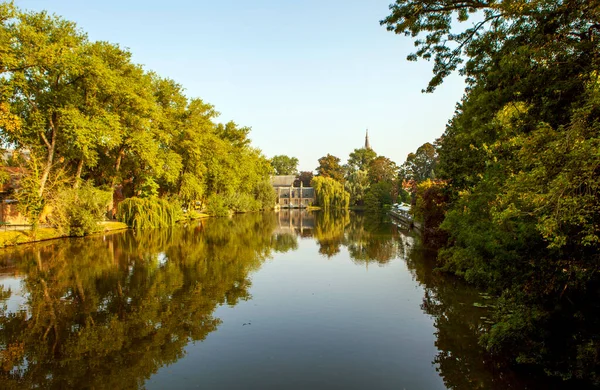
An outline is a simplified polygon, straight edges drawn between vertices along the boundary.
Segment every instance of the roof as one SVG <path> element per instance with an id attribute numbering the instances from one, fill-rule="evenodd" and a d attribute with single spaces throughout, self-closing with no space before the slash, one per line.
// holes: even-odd
<path id="1" fill-rule="evenodd" d="M 288 187 L 292 186 L 297 176 L 293 175 L 281 175 L 279 176 L 272 176 L 271 179 L 271 184 L 275 187 Z"/>

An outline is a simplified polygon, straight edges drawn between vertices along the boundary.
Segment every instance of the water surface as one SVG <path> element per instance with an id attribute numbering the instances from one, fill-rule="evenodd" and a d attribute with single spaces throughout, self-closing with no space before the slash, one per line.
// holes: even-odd
<path id="1" fill-rule="evenodd" d="M 355 214 L 335 214 L 285 211 L 278 213 L 252 214 L 226 219 L 211 219 L 167 230 L 129 231 L 82 239 L 57 240 L 0 252 L 0 388 L 99 389 L 172 388 L 253 389 L 546 389 L 550 385 L 512 371 L 486 356 L 477 344 L 477 335 L 489 326 L 486 297 L 456 280 L 432 271 L 433 254 L 421 249 L 410 234 L 394 224 Z"/>

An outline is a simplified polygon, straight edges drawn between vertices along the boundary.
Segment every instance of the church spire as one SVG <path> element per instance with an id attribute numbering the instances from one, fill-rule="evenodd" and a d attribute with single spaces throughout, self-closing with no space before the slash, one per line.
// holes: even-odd
<path id="1" fill-rule="evenodd" d="M 371 148 L 369 141 L 368 130 L 368 128 L 366 131 L 365 144 L 364 148 L 370 150 Z"/>

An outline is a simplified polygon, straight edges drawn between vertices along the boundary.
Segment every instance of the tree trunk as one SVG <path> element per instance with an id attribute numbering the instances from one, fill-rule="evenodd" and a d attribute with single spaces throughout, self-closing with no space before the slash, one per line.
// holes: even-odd
<path id="1" fill-rule="evenodd" d="M 75 182 L 73 186 L 74 190 L 75 189 L 79 188 L 82 171 L 84 164 L 84 160 L 85 159 L 81 158 L 78 164 L 77 170 L 75 178 Z"/>
<path id="2" fill-rule="evenodd" d="M 111 201 L 109 205 L 109 216 L 111 219 L 115 219 L 117 211 L 115 203 L 116 183 L 118 174 L 119 174 L 121 162 L 125 152 L 125 148 L 123 145 L 119 150 L 117 158 L 115 164 L 115 173 L 112 180 L 111 185 L 112 190 L 113 188 L 113 195 Z"/>
<path id="3" fill-rule="evenodd" d="M 120 167 L 125 150 L 124 146 L 120 148 L 115 164 L 115 174 L 113 178 L 111 186 L 114 187 L 116 184 L 117 176 L 120 170 Z"/>
<path id="4" fill-rule="evenodd" d="M 50 124 L 52 131 L 52 137 L 50 142 L 42 135 L 43 139 L 46 144 L 48 149 L 47 156 L 47 160 L 41 176 L 39 189 L 38 194 L 39 197 L 42 197 L 44 192 L 46 183 L 48 179 L 53 163 L 54 156 L 55 152 L 56 140 L 56 122 L 57 116 L 54 112 L 51 117 Z"/>

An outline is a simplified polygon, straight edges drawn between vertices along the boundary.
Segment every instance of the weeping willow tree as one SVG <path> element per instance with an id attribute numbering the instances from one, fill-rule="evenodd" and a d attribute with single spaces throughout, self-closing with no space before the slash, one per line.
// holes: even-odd
<path id="1" fill-rule="evenodd" d="M 181 213 L 181 206 L 176 202 L 171 202 L 165 199 L 157 198 L 153 197 L 149 198 L 142 198 L 135 197 L 126 199 L 119 204 L 117 217 L 119 221 L 126 223 L 130 227 L 137 229 L 153 228 L 157 228 L 173 226 L 177 221 Z"/>
<path id="2" fill-rule="evenodd" d="M 335 180 L 327 177 L 318 176 L 312 179 L 311 184 L 315 191 L 316 203 L 325 209 L 334 209 L 332 208 L 343 209 L 348 208 L 350 200 L 350 195 L 344 188 L 342 184 Z"/>

